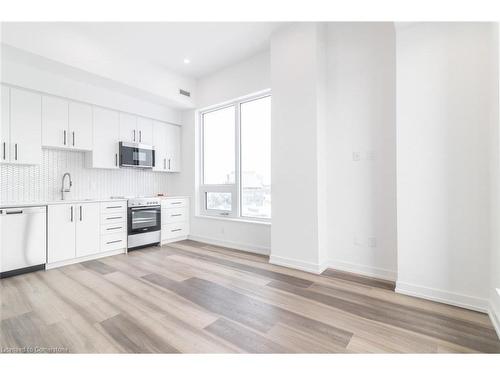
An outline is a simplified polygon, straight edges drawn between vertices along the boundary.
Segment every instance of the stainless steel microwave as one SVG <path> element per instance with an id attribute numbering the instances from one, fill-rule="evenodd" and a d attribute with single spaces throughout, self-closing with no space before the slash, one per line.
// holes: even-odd
<path id="1" fill-rule="evenodd" d="M 155 165 L 155 151 L 153 146 L 145 144 L 137 143 L 123 142 L 119 142 L 120 167 L 150 168 L 153 168 Z"/>

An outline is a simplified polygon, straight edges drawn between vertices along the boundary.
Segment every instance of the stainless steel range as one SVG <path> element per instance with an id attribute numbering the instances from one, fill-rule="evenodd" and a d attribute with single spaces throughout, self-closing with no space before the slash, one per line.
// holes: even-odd
<path id="1" fill-rule="evenodd" d="M 128 200 L 128 249 L 131 250 L 156 244 L 159 244 L 161 240 L 161 206 L 160 199 L 156 198 L 134 198 Z"/>

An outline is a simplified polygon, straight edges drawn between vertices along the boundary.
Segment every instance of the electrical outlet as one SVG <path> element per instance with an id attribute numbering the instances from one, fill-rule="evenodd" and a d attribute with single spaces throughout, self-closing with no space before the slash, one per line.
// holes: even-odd
<path id="1" fill-rule="evenodd" d="M 352 160 L 355 161 L 360 161 L 361 159 L 361 153 L 358 151 L 354 151 L 352 154 Z"/>

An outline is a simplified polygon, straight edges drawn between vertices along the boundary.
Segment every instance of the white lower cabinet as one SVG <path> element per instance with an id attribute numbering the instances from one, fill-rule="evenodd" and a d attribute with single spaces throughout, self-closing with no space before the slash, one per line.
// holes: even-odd
<path id="1" fill-rule="evenodd" d="M 75 205 L 76 213 L 76 221 L 75 219 L 76 227 L 76 257 L 82 257 L 98 253 L 100 248 L 99 246 L 100 238 L 100 208 L 99 203 L 85 203 Z"/>
<path id="2" fill-rule="evenodd" d="M 172 197 L 162 199 L 161 206 L 161 221 L 162 225 L 161 234 L 161 243 L 168 243 L 186 239 L 189 233 L 189 199 L 186 197 Z"/>
<path id="3" fill-rule="evenodd" d="M 48 266 L 58 266 L 99 257 L 103 253 L 114 250 L 126 249 L 127 233 L 126 210 L 126 201 L 112 202 L 84 202 L 68 204 L 54 204 L 48 206 Z"/>
<path id="4" fill-rule="evenodd" d="M 101 239 L 100 246 L 101 252 L 105 252 L 125 248 L 127 247 L 127 208 L 126 201 L 120 202 L 109 202 L 101 203 Z"/>
<path id="5" fill-rule="evenodd" d="M 76 244 L 75 237 L 76 231 L 76 227 L 74 219 L 75 211 L 73 204 L 62 204 L 58 205 L 52 205 L 48 206 L 48 264 L 75 258 L 76 254 L 75 248 Z"/>
<path id="6" fill-rule="evenodd" d="M 100 238 L 99 215 L 100 217 L 99 203 L 83 203 L 79 204 L 66 204 L 50 205 L 48 209 L 48 262 L 52 263 L 86 256 L 98 253 L 100 248 L 99 242 Z"/>

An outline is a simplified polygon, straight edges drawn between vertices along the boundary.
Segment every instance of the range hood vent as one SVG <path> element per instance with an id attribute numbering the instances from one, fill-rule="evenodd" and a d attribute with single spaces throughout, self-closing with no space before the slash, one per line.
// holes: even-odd
<path id="1" fill-rule="evenodd" d="M 191 96 L 190 92 L 182 89 L 179 89 L 179 94 L 183 95 L 187 97 L 190 97 Z"/>

